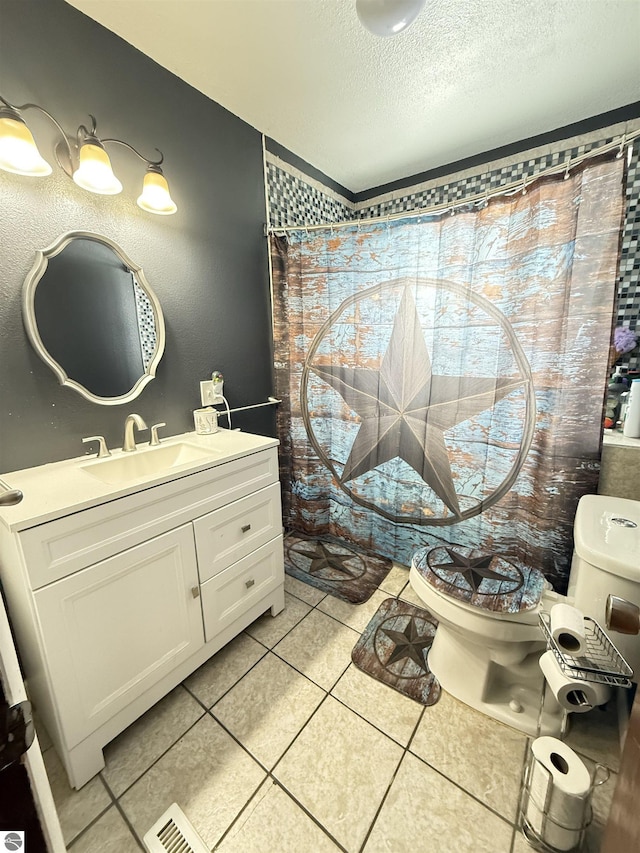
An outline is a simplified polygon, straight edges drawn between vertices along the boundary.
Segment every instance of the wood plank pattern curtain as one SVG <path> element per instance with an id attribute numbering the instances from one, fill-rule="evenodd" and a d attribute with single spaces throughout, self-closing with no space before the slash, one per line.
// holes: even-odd
<path id="1" fill-rule="evenodd" d="M 597 489 L 604 391 L 613 318 L 617 262 L 623 203 L 623 160 L 593 160 L 572 176 L 542 179 L 524 192 L 450 215 L 309 232 L 302 230 L 270 238 L 273 269 L 276 389 L 280 398 L 279 425 L 286 525 L 303 532 L 332 535 L 407 565 L 418 546 L 467 545 L 500 554 L 521 565 L 540 567 L 559 590 L 566 585 L 572 548 L 572 525 L 578 498 Z"/>

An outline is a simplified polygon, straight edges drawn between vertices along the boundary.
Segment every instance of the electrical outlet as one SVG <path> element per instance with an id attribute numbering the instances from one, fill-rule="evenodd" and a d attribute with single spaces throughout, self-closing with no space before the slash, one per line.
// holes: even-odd
<path id="1" fill-rule="evenodd" d="M 200 381 L 201 402 L 202 406 L 213 405 L 216 401 L 215 399 L 216 395 L 214 389 L 214 384 L 210 379 L 209 381 Z"/>
<path id="2" fill-rule="evenodd" d="M 213 380 L 211 384 L 212 384 L 213 388 L 213 404 L 220 404 L 224 403 L 223 392 L 223 380 Z"/>

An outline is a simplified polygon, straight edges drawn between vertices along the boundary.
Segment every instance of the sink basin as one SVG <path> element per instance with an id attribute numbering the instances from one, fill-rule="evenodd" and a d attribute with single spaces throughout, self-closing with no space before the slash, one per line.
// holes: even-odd
<path id="1" fill-rule="evenodd" d="M 84 471 L 108 485 L 120 485 L 128 482 L 170 473 L 184 466 L 196 464 L 220 455 L 217 451 L 183 442 L 152 448 L 145 448 L 114 457 L 98 460 L 81 466 Z"/>

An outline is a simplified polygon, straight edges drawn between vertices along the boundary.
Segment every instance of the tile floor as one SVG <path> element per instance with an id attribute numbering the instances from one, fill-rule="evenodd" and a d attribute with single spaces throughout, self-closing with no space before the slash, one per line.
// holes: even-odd
<path id="1" fill-rule="evenodd" d="M 406 853 L 450 853 L 525 853 L 531 849 L 515 827 L 527 737 L 483 716 L 444 693 L 439 703 L 427 709 L 358 671 L 350 661 L 350 651 L 382 600 L 393 595 L 419 604 L 408 583 L 408 571 L 396 565 L 368 603 L 351 606 L 287 576 L 286 609 L 275 619 L 265 614 L 116 739 L 105 750 L 106 768 L 78 792 L 71 790 L 53 748 L 46 748 L 44 755 L 67 846 L 72 853 L 127 853 L 140 850 L 142 835 L 174 800 L 181 806 L 210 849 L 227 853 Z M 587 759 L 607 764 L 613 778 L 598 790 L 594 804 L 594 820 L 584 849 L 596 853 L 619 767 L 616 713 L 596 711 L 577 718 L 568 742 Z"/>

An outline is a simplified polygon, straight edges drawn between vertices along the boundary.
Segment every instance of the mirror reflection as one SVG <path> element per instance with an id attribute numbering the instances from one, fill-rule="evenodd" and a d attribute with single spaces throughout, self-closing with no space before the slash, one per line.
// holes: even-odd
<path id="1" fill-rule="evenodd" d="M 140 267 L 131 261 L 120 247 L 108 238 L 86 232 L 71 232 L 61 237 L 53 246 L 37 254 L 36 262 L 25 283 L 23 304 L 25 325 L 31 342 L 40 356 L 52 369 L 62 384 L 72 387 L 88 399 L 106 405 L 123 403 L 134 399 L 153 377 L 164 348 L 164 324 L 160 306 Z"/>

